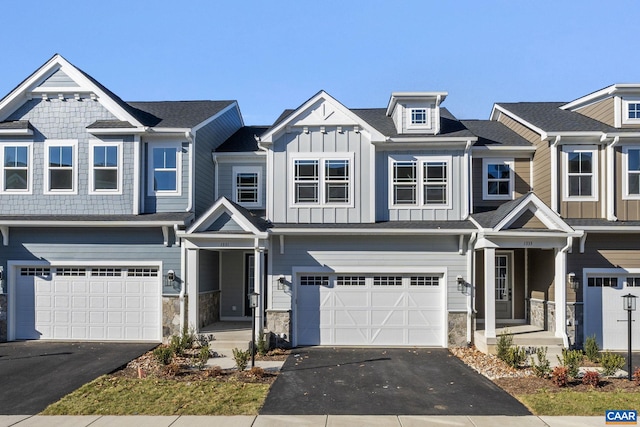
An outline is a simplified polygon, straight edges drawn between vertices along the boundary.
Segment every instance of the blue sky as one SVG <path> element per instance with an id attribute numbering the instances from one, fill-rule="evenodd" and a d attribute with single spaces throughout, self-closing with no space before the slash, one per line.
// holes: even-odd
<path id="1" fill-rule="evenodd" d="M 3 0 L 0 27 L 3 53 L 0 57 L 0 98 L 57 52 L 127 101 L 206 99 L 238 99 L 246 124 L 271 124 L 285 108 L 295 108 L 322 88 L 351 108 L 386 107 L 391 91 L 449 91 L 445 105 L 459 118 L 488 118 L 493 102 L 538 101 L 569 101 L 613 83 L 640 83 L 640 56 L 635 51 L 640 1 L 575 1 L 551 0 L 452 1 L 352 0 L 292 1 L 174 1 L 156 0 L 61 1 Z"/>

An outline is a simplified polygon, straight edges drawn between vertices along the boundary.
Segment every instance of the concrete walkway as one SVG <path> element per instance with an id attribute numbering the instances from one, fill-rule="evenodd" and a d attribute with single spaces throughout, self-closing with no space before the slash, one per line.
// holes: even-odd
<path id="1" fill-rule="evenodd" d="M 442 426 L 477 427 L 492 427 L 496 426 L 507 427 L 585 427 L 605 425 L 604 413 L 603 416 L 591 417 L 562 417 L 530 416 L 511 417 L 507 416 L 369 416 L 334 415 L 289 416 L 271 415 L 247 416 L 22 416 L 18 415 L 8 416 L 0 416 L 0 427 L 16 426 L 21 427 L 83 427 L 87 426 L 96 427 L 112 426 L 137 427 L 198 427 L 202 426 L 233 427 L 273 427 L 288 426 L 333 427 L 368 426 L 411 427 Z"/>

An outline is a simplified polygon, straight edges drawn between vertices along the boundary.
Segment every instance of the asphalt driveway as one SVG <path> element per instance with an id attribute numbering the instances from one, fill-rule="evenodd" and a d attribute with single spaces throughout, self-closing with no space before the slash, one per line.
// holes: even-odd
<path id="1" fill-rule="evenodd" d="M 101 375 L 109 373 L 124 365 L 157 345 L 152 343 L 84 343 L 29 341 L 0 343 L 0 415 L 28 415 L 40 413 L 45 407 L 86 383 Z"/>
<path id="2" fill-rule="evenodd" d="M 403 348 L 383 349 L 310 347 L 294 350 L 285 363 L 281 372 L 271 388 L 260 414 L 269 415 L 394 415 L 531 415 L 526 407 L 487 379 L 474 371 L 444 349 Z"/>

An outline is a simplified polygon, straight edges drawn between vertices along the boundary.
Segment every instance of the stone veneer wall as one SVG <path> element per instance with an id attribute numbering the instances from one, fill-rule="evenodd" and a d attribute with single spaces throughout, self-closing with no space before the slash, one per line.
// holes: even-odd
<path id="1" fill-rule="evenodd" d="M 4 342 L 7 341 L 7 304 L 8 302 L 6 294 L 0 294 L 0 342 Z"/>
<path id="2" fill-rule="evenodd" d="M 266 310 L 267 330 L 270 334 L 270 347 L 287 348 L 291 347 L 291 310 Z"/>
<path id="3" fill-rule="evenodd" d="M 198 327 L 201 328 L 215 322 L 220 321 L 220 291 L 216 290 L 199 294 L 198 298 L 199 314 L 199 323 Z"/>
<path id="4" fill-rule="evenodd" d="M 547 301 L 542 300 L 532 299 L 529 301 L 530 311 L 530 324 L 537 327 L 545 329 L 546 327 L 546 310 L 545 306 Z"/>
<path id="5" fill-rule="evenodd" d="M 567 304 L 567 330 L 570 346 L 576 348 L 582 348 L 583 342 L 583 304 L 578 302 L 572 302 Z"/>
<path id="6" fill-rule="evenodd" d="M 162 296 L 162 331 L 163 341 L 167 342 L 169 337 L 180 334 L 180 300 L 178 296 Z M 185 296 L 185 319 L 187 319 L 187 315 L 188 305 L 187 296 Z"/>
<path id="7" fill-rule="evenodd" d="M 551 301 L 547 301 L 547 325 L 546 330 L 553 332 L 557 331 L 556 330 L 555 317 L 555 302 Z"/>
<path id="8" fill-rule="evenodd" d="M 448 312 L 448 347 L 465 347 L 468 345 L 467 334 L 467 312 Z"/>

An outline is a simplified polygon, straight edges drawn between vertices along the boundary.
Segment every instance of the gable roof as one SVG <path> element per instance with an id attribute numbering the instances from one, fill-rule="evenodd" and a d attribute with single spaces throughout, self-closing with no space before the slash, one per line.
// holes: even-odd
<path id="1" fill-rule="evenodd" d="M 235 203 L 223 196 L 216 201 L 213 206 L 186 230 L 185 234 L 189 235 L 209 232 L 209 227 L 219 218 L 224 214 L 228 215 L 231 221 L 235 222 L 239 228 L 243 229 L 243 233 L 251 234 L 262 237 L 266 237 L 265 233 L 270 226 L 269 222 L 251 213 L 250 211 Z"/>
<path id="2" fill-rule="evenodd" d="M 461 120 L 460 122 L 471 132 L 479 138 L 473 146 L 494 146 L 499 145 L 524 147 L 533 145 L 532 143 L 515 132 L 502 123 L 497 121 L 487 120 Z"/>
<path id="3" fill-rule="evenodd" d="M 261 135 L 269 129 L 269 126 L 244 126 L 238 130 L 224 142 L 213 151 L 218 152 L 253 152 L 260 151 L 255 137 Z"/>
<path id="4" fill-rule="evenodd" d="M 218 113 L 230 105 L 236 102 L 232 100 L 214 101 L 208 100 L 196 100 L 192 101 L 162 101 L 140 102 L 127 102 L 135 111 L 136 116 L 143 125 L 161 128 L 192 128 Z"/>

